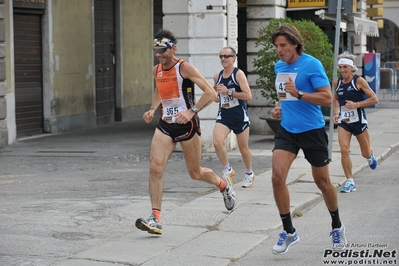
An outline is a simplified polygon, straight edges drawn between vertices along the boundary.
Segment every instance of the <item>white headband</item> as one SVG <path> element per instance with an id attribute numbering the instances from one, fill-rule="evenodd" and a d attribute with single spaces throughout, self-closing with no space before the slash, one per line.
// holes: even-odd
<path id="1" fill-rule="evenodd" d="M 354 66 L 353 63 L 354 62 L 350 59 L 346 58 L 342 58 L 338 60 L 338 65 L 345 64 L 343 65 L 348 65 L 352 67 Z"/>

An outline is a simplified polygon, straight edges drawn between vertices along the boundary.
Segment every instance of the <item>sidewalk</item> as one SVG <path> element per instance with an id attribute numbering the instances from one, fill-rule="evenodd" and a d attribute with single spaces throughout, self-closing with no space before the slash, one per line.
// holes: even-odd
<path id="1" fill-rule="evenodd" d="M 132 232 L 121 239 L 104 243 L 92 249 L 79 253 L 57 265 L 62 266 L 103 266 L 119 264 L 126 265 L 141 265 L 145 266 L 156 265 L 170 266 L 183 265 L 197 266 L 210 265 L 229 265 L 230 262 L 238 260 L 256 246 L 269 237 L 277 241 L 278 235 L 269 235 L 270 231 L 281 227 L 281 222 L 274 201 L 270 179 L 271 170 L 262 173 L 258 173 L 254 187 L 250 189 L 241 189 L 241 182 L 234 184 L 234 188 L 238 197 L 236 209 L 230 213 L 223 208 L 221 192 L 215 192 L 201 197 L 181 205 L 175 205 L 168 202 L 163 202 L 163 236 L 150 235 L 133 227 L 136 219 L 141 216 L 145 219 L 150 207 L 150 201 L 134 202 L 127 207 L 122 207 L 118 210 L 121 216 L 128 217 L 132 222 Z M 399 109 L 367 109 L 372 147 L 379 162 L 383 160 L 399 147 Z M 298 216 L 304 215 L 307 210 L 322 200 L 320 193 L 313 181 L 309 165 L 301 153 L 291 167 L 288 180 L 291 197 L 291 211 Z M 337 130 L 334 130 L 332 157 L 330 165 L 330 173 L 332 182 L 337 188 L 345 182 L 340 160 L 339 146 L 337 140 Z M 352 138 L 351 149 L 351 155 L 355 177 L 357 172 L 368 167 L 366 159 L 362 158 L 356 138 Z M 266 136 L 251 135 L 250 146 L 253 154 L 271 155 L 272 142 L 268 141 L 267 149 L 257 149 L 259 143 L 263 142 Z M 332 242 L 325 242 L 326 247 L 330 246 Z M 233 150 L 230 154 L 239 153 Z M 271 248 L 264 252 L 271 252 Z"/>

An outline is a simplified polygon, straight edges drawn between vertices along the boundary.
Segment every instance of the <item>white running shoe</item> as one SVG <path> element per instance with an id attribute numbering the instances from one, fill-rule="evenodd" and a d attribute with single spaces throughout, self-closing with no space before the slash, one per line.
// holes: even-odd
<path id="1" fill-rule="evenodd" d="M 148 219 L 146 219 L 140 218 L 136 220 L 135 224 L 137 228 L 143 231 L 147 231 L 148 233 L 153 234 L 161 235 L 162 233 L 162 223 L 158 221 L 154 214 L 152 212 Z"/>
<path id="2" fill-rule="evenodd" d="M 272 251 L 275 254 L 280 254 L 280 255 L 284 254 L 288 251 L 290 246 L 297 243 L 300 240 L 298 235 L 297 232 L 292 233 L 294 234 L 288 233 L 284 230 L 279 234 L 279 239 L 276 245 L 273 246 Z"/>
<path id="3" fill-rule="evenodd" d="M 226 181 L 227 185 L 223 191 L 221 191 L 221 192 L 223 196 L 225 206 L 228 211 L 229 211 L 233 210 L 236 204 L 236 194 L 234 190 L 231 182 L 229 177 L 225 176 L 221 177 Z"/>
<path id="4" fill-rule="evenodd" d="M 256 176 L 252 171 L 252 174 L 251 175 L 245 174 L 242 186 L 244 188 L 252 188 L 253 186 L 253 182 L 256 178 Z"/>

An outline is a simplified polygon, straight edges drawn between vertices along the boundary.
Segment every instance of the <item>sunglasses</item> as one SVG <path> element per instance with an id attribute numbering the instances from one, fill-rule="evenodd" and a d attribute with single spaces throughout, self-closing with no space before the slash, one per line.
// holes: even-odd
<path id="1" fill-rule="evenodd" d="M 234 55 L 219 55 L 219 57 L 220 59 L 225 58 L 226 59 L 232 57 L 234 57 Z"/>
<path id="2" fill-rule="evenodd" d="M 168 47 L 163 47 L 165 48 L 155 49 L 154 48 L 154 53 L 157 54 L 163 54 L 167 51 Z"/>

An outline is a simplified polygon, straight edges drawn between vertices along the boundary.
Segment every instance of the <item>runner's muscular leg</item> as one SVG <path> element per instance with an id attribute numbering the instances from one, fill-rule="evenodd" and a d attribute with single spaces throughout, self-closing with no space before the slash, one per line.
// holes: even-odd
<path id="1" fill-rule="evenodd" d="M 361 152 L 363 157 L 367 159 L 368 158 L 370 157 L 372 153 L 372 149 L 370 145 L 370 138 L 368 129 L 367 129 L 358 135 L 356 137 L 360 146 Z"/>
<path id="2" fill-rule="evenodd" d="M 183 150 L 188 171 L 192 179 L 197 180 L 201 180 L 214 185 L 217 186 L 219 185 L 221 181 L 220 177 L 215 174 L 210 168 L 201 167 L 201 140 L 200 135 L 196 134 L 189 140 L 180 142 Z"/>
<path id="3" fill-rule="evenodd" d="M 251 151 L 250 151 L 248 146 L 249 134 L 249 127 L 242 132 L 241 133 L 236 135 L 237 136 L 237 140 L 238 146 L 244 162 L 246 169 L 252 169 L 252 156 Z"/>
<path id="4" fill-rule="evenodd" d="M 314 180 L 316 184 L 321 191 L 326 205 L 329 211 L 334 211 L 338 209 L 338 203 L 337 194 L 335 188 L 331 182 L 330 180 L 329 171 L 329 167 L 330 166 L 326 165 L 325 166 L 319 167 L 312 166 L 312 172 Z"/>
<path id="5" fill-rule="evenodd" d="M 343 168 L 346 178 L 353 178 L 352 169 L 352 162 L 350 156 L 350 144 L 352 133 L 345 130 L 344 128 L 338 127 L 338 139 L 340 147 L 341 157 L 341 164 Z"/>
<path id="6" fill-rule="evenodd" d="M 272 158 L 272 181 L 274 197 L 280 214 L 285 214 L 290 212 L 290 197 L 287 185 L 286 186 L 286 181 L 289 169 L 292 163 L 296 156 L 294 153 L 283 150 L 274 150 Z"/>
<path id="7" fill-rule="evenodd" d="M 155 130 L 151 144 L 150 157 L 150 171 L 149 188 L 152 208 L 155 208 L 161 210 L 163 191 L 163 176 L 166 165 L 168 160 L 176 145 L 169 136 L 165 135 L 160 130 L 156 129 Z"/>
<path id="8" fill-rule="evenodd" d="M 215 123 L 215 125 L 213 135 L 213 142 L 215 150 L 216 153 L 223 166 L 226 166 L 229 162 L 225 145 L 224 146 L 224 141 L 229 133 L 230 133 L 230 129 L 226 126 L 220 123 Z"/>

